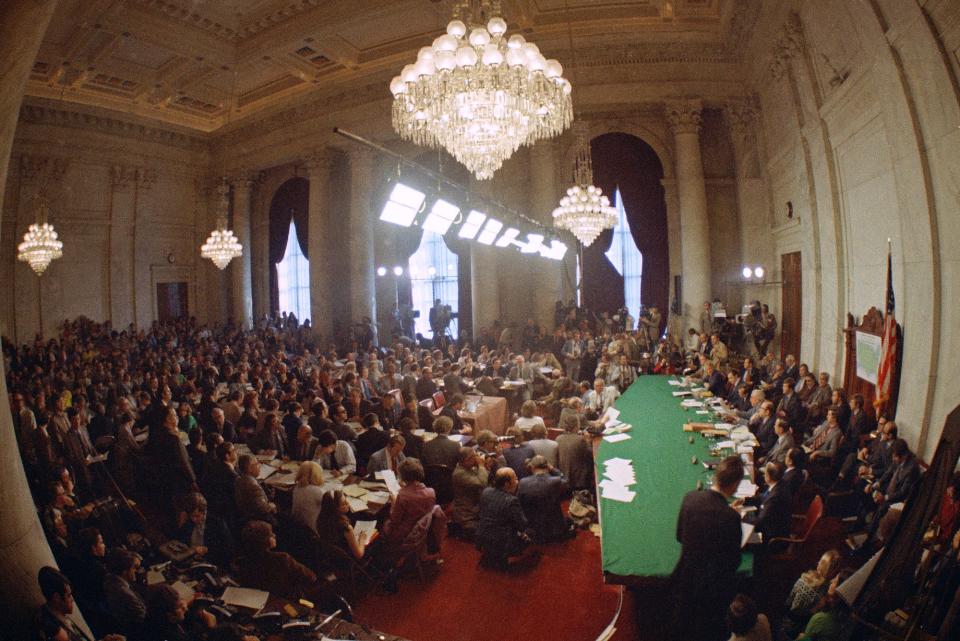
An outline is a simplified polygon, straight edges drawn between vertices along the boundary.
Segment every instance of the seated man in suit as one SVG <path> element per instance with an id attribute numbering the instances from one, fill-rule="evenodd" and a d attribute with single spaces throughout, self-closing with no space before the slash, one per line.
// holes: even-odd
<path id="1" fill-rule="evenodd" d="M 325 430 L 318 435 L 318 446 L 315 452 L 315 459 L 323 469 L 329 470 L 333 476 L 348 476 L 356 471 L 357 465 L 353 447 L 349 442 L 338 439 L 337 435 L 331 430 Z"/>
<path id="2" fill-rule="evenodd" d="M 538 543 L 547 543 L 575 536 L 575 531 L 571 529 L 569 522 L 564 518 L 561 503 L 567 491 L 567 481 L 560 471 L 550 465 L 543 456 L 535 455 L 529 463 L 530 475 L 520 481 L 517 494 L 530 527 L 533 531 L 532 538 Z"/>
<path id="3" fill-rule="evenodd" d="M 449 397 L 458 394 L 464 394 L 467 390 L 467 386 L 463 382 L 460 371 L 461 369 L 460 363 L 456 363 L 451 364 L 449 372 L 443 378 L 445 395 Z"/>
<path id="4" fill-rule="evenodd" d="M 301 424 L 298 429 L 295 440 L 291 448 L 291 452 L 293 460 L 306 461 L 313 460 L 319 442 L 317 438 L 313 436 L 313 431 L 309 424 Z"/>
<path id="5" fill-rule="evenodd" d="M 476 452 L 472 447 L 462 447 L 459 454 L 459 462 L 453 473 L 452 481 L 453 491 L 452 516 L 452 526 L 456 527 L 462 537 L 468 540 L 473 540 L 479 523 L 481 494 L 488 484 L 488 472 L 486 466 L 481 464 Z"/>
<path id="6" fill-rule="evenodd" d="M 708 359 L 703 362 L 703 374 L 702 383 L 715 397 L 722 398 L 725 396 L 725 382 L 723 377 L 717 369 L 714 363 Z"/>
<path id="7" fill-rule="evenodd" d="M 767 487 L 766 491 L 749 499 L 736 501 L 733 506 L 750 505 L 758 507 L 756 512 L 747 513 L 743 518 L 744 522 L 751 523 L 755 526 L 755 530 L 761 534 L 764 544 L 768 543 L 771 538 L 790 535 L 792 497 L 787 488 L 780 483 L 784 469 L 780 463 L 774 462 L 769 462 L 763 467 L 764 481 Z"/>
<path id="8" fill-rule="evenodd" d="M 91 641 L 90 637 L 76 624 L 70 616 L 74 611 L 74 596 L 72 584 L 66 576 L 58 570 L 50 566 L 43 566 L 38 573 L 38 584 L 45 602 L 41 607 L 37 617 L 38 639 L 53 639 L 71 641 Z M 119 634 L 107 634 L 101 641 L 123 641 L 124 637 Z"/>
<path id="9" fill-rule="evenodd" d="M 812 435 L 805 440 L 804 445 L 809 451 L 809 461 L 832 462 L 839 450 L 842 432 L 839 422 L 839 410 L 835 407 L 831 407 L 827 412 L 827 419 L 815 429 Z"/>
<path id="10" fill-rule="evenodd" d="M 798 425 L 801 421 L 803 409 L 802 403 L 794 391 L 795 385 L 795 379 L 787 377 L 783 380 L 782 387 L 782 396 L 777 408 L 776 413 L 778 417 L 786 418 L 790 425 Z"/>
<path id="11" fill-rule="evenodd" d="M 253 520 L 261 520 L 276 524 L 277 506 L 268 500 L 266 493 L 258 479 L 261 469 L 261 464 L 254 456 L 247 454 L 239 456 L 238 463 L 239 476 L 235 479 L 234 495 L 237 511 L 237 515 L 241 522 Z"/>
<path id="12" fill-rule="evenodd" d="M 465 427 L 463 421 L 458 413 L 463 409 L 465 400 L 462 394 L 458 394 L 451 395 L 446 404 L 441 408 L 439 416 L 449 417 L 453 424 L 451 433 L 455 434 L 468 433 L 471 431 L 469 427 Z"/>
<path id="13" fill-rule="evenodd" d="M 914 486 L 919 480 L 922 473 L 918 462 L 904 439 L 898 437 L 891 445 L 891 462 L 883 476 L 865 489 L 865 495 L 870 499 L 863 502 L 867 505 L 861 514 L 862 519 L 866 519 L 872 511 L 873 516 L 868 533 L 870 541 L 874 537 L 881 521 L 892 505 L 906 501 L 910 496 Z"/>
<path id="14" fill-rule="evenodd" d="M 451 440 L 448 436 L 453 426 L 453 422 L 449 417 L 441 416 L 434 421 L 434 430 L 438 435 L 423 445 L 421 453 L 421 461 L 424 466 L 439 464 L 445 465 L 453 471 L 458 461 L 461 445 L 459 441 Z"/>
<path id="15" fill-rule="evenodd" d="M 528 444 L 535 454 L 543 456 L 551 466 L 558 466 L 558 445 L 556 441 L 547 438 L 547 431 L 545 427 L 541 425 L 537 425 L 530 429 Z"/>
<path id="16" fill-rule="evenodd" d="M 406 443 L 405 438 L 399 434 L 395 434 L 388 437 L 385 446 L 372 454 L 369 459 L 366 468 L 369 475 L 375 475 L 376 472 L 384 470 L 392 470 L 395 474 L 399 471 L 400 466 L 407 458 L 404 454 L 404 450 Z"/>
<path id="17" fill-rule="evenodd" d="M 356 455 L 358 466 L 364 468 L 367 466 L 370 458 L 374 453 L 385 447 L 389 438 L 389 433 L 383 429 L 379 422 L 377 414 L 371 412 L 364 416 L 361 423 L 364 429 L 357 438 L 356 445 Z"/>
<path id="18" fill-rule="evenodd" d="M 141 559 L 136 553 L 122 548 L 113 548 L 108 554 L 106 560 L 108 573 L 104 579 L 104 589 L 106 604 L 114 624 L 114 629 L 129 636 L 137 634 L 146 614 L 146 604 L 142 595 L 133 587 L 136 583 L 136 577 L 141 566 Z"/>
<path id="19" fill-rule="evenodd" d="M 521 567 L 529 560 L 538 560 L 534 553 L 525 554 L 530 538 L 527 533 L 528 523 L 519 500 L 515 495 L 519 485 L 516 474 L 510 467 L 500 468 L 495 476 L 493 486 L 483 490 L 480 501 L 480 517 L 475 539 L 477 548 L 482 552 L 481 564 L 496 569 L 507 569 L 512 566 Z"/>
<path id="20" fill-rule="evenodd" d="M 423 367 L 420 376 L 417 380 L 415 386 L 415 393 L 418 401 L 420 401 L 431 398 L 438 388 L 433 380 L 431 367 Z"/>

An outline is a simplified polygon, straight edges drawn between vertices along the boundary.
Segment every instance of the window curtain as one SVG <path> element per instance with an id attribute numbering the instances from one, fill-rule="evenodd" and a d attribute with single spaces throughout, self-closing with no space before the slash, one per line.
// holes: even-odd
<path id="1" fill-rule="evenodd" d="M 308 245 L 309 183 L 308 179 L 296 177 L 284 182 L 276 191 L 271 201 L 269 212 L 269 254 L 270 284 L 270 308 L 272 313 L 279 312 L 279 293 L 277 263 L 281 261 L 285 253 L 291 220 L 295 222 L 298 243 L 302 253 L 309 261 Z M 248 247 L 243 251 L 251 251 Z"/>
<path id="2" fill-rule="evenodd" d="M 657 306 L 665 320 L 667 316 L 670 278 L 666 206 L 662 184 L 663 168 L 655 151 L 638 137 L 618 132 L 601 135 L 591 141 L 591 147 L 595 184 L 613 201 L 615 190 L 619 187 L 633 238 L 643 256 L 643 272 L 641 288 L 641 302 L 647 306 Z M 584 291 L 584 304 L 598 313 L 604 311 L 613 312 L 624 304 L 623 279 L 610 264 L 604 255 L 612 240 L 612 230 L 606 230 L 584 253 L 583 269 Z"/>

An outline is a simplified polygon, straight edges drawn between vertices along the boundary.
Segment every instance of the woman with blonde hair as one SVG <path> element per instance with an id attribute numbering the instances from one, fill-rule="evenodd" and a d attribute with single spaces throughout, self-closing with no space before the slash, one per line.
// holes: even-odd
<path id="1" fill-rule="evenodd" d="M 816 606 L 826 594 L 831 580 L 836 576 L 840 569 L 840 553 L 836 550 L 827 550 L 821 557 L 816 567 L 803 573 L 793 586 L 786 602 L 787 611 L 781 624 L 781 638 L 794 639 L 804 629 Z"/>
<path id="2" fill-rule="evenodd" d="M 323 471 L 320 465 L 314 461 L 304 461 L 300 466 L 296 474 L 292 498 L 292 506 L 291 515 L 298 522 L 316 532 L 316 523 L 321 507 L 324 491 L 322 487 L 324 483 Z"/>
<path id="3" fill-rule="evenodd" d="M 519 415 L 515 423 L 516 427 L 524 431 L 528 431 L 537 425 L 546 426 L 542 417 L 536 416 L 536 402 L 532 400 L 527 400 L 521 405 Z"/>

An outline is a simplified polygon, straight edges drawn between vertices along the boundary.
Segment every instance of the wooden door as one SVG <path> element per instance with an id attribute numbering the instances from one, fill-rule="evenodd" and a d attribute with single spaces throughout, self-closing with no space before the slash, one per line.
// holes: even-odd
<path id="1" fill-rule="evenodd" d="M 790 353 L 800 361 L 802 313 L 802 279 L 801 252 L 793 252 L 781 255 L 782 290 L 781 309 L 781 359 Z"/>
<path id="2" fill-rule="evenodd" d="M 188 291 L 186 282 L 157 283 L 157 303 L 158 321 L 165 322 L 188 317 Z"/>

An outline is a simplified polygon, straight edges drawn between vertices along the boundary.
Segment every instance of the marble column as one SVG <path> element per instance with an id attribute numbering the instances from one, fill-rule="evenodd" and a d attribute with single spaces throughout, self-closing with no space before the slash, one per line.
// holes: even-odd
<path id="1" fill-rule="evenodd" d="M 548 227 L 552 227 L 552 211 L 557 206 L 564 187 L 558 186 L 557 165 L 557 143 L 551 140 L 537 142 L 529 151 L 530 167 L 529 215 Z M 532 308 L 529 313 L 542 328 L 552 328 L 555 301 L 562 297 L 563 262 L 549 259 L 536 255 L 524 255 L 523 259 L 531 263 L 533 275 L 529 286 L 533 289 Z"/>
<path id="2" fill-rule="evenodd" d="M 0 467 L 0 503 L 3 507 L 3 525 L 0 529 L 0 596 L 4 604 L 0 620 L 5 637 L 13 639 L 28 638 L 32 630 L 31 619 L 42 599 L 36 579 L 39 567 L 55 564 L 44 536 L 22 466 L 14 461 Z M 11 2 L 0 4 L 0 60 L 6 61 L 0 68 L 0 85 L 5 89 L 0 95 L 0 184 L 6 184 L 13 139 L 25 86 L 42 39 L 57 4 L 56 0 L 32 0 L 28 2 Z M 5 377 L 0 376 L 0 450 L 15 458 L 17 447 L 8 399 Z M 0 191 L 0 206 L 5 194 Z M 0 369 L 4 368 L 0 354 Z"/>
<path id="3" fill-rule="evenodd" d="M 255 323 L 270 311 L 270 258 L 269 254 L 270 212 L 270 194 L 265 199 L 261 197 L 256 199 L 256 203 L 251 206 L 252 216 L 251 226 L 252 234 L 251 243 L 253 318 Z"/>
<path id="4" fill-rule="evenodd" d="M 242 175 L 231 178 L 230 182 L 233 190 L 233 230 L 243 248 L 242 256 L 233 260 L 230 266 L 232 273 L 233 313 L 233 320 L 246 328 L 252 327 L 253 320 L 252 299 L 252 265 L 251 224 L 252 191 L 255 181 L 253 175 Z"/>
<path id="5" fill-rule="evenodd" d="M 724 107 L 724 114 L 729 130 L 735 161 L 741 265 L 762 266 L 770 275 L 777 271 L 770 251 L 768 210 L 754 133 L 758 117 L 759 106 L 752 100 L 742 100 L 729 103 Z M 743 288 L 743 303 L 762 298 L 764 292 L 761 285 L 748 285 Z"/>
<path id="6" fill-rule="evenodd" d="M 158 179 L 158 173 L 156 169 L 139 167 L 135 169 L 135 186 L 134 207 L 132 221 L 132 240 L 131 247 L 132 261 L 130 297 L 132 308 L 133 322 L 139 327 L 149 327 L 155 319 L 153 299 L 155 293 L 152 286 L 149 262 L 146 256 L 141 256 L 142 249 L 138 242 L 139 218 L 143 212 L 146 196 Z"/>
<path id="7" fill-rule="evenodd" d="M 305 162 L 309 184 L 308 207 L 308 252 L 309 256 L 311 321 L 315 337 L 328 341 L 333 339 L 333 299 L 332 258 L 335 248 L 331 247 L 330 224 L 332 217 L 327 214 L 328 183 L 334 157 L 328 149 L 320 149 L 311 153 L 305 158 Z"/>
<path id="8" fill-rule="evenodd" d="M 707 203 L 699 137 L 702 105 L 700 99 L 675 99 L 666 101 L 666 116 L 675 137 L 676 159 L 676 177 L 680 208 L 681 264 L 681 294 L 685 327 L 698 326 L 699 313 L 704 302 L 711 299 L 711 267 Z"/>
<path id="9" fill-rule="evenodd" d="M 488 329 L 492 327 L 494 321 L 500 318 L 500 296 L 497 248 L 490 246 L 474 243 L 471 247 L 471 286 L 473 333 L 475 337 L 479 336 L 482 329 Z"/>
<path id="10" fill-rule="evenodd" d="M 134 320 L 131 295 L 134 288 L 133 275 L 133 243 L 135 204 L 135 183 L 136 173 L 134 168 L 120 165 L 111 168 L 111 186 L 109 221 L 109 260 L 108 279 L 109 313 L 112 326 L 119 331 L 125 330 Z"/>
<path id="11" fill-rule="evenodd" d="M 361 147 L 350 149 L 349 158 L 351 189 L 350 204 L 350 215 L 346 245 L 348 258 L 350 290 L 349 296 L 350 304 L 350 323 L 359 322 L 366 317 L 376 322 L 374 247 L 374 214 L 371 209 L 373 179 L 373 172 L 377 155 L 371 150 Z"/>

